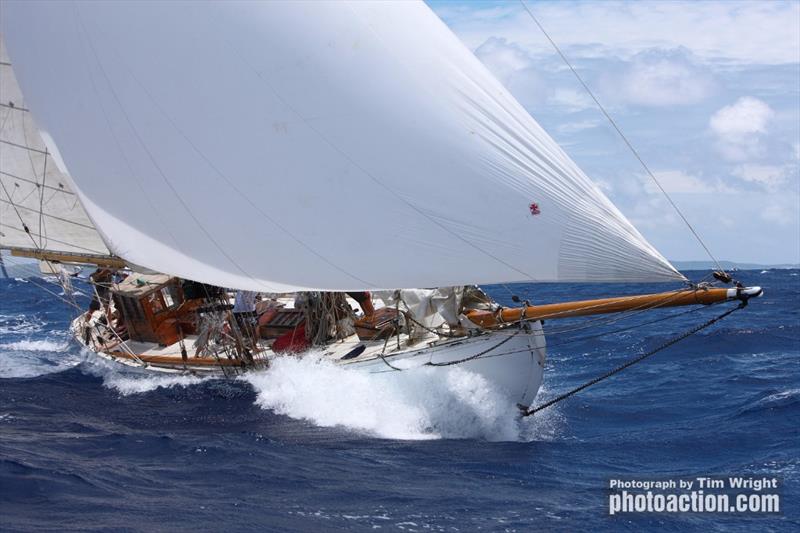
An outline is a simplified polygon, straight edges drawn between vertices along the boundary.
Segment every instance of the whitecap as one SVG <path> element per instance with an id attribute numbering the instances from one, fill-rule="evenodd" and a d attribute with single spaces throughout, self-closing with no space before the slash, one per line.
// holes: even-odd
<path id="1" fill-rule="evenodd" d="M 25 340 L 9 343 L 0 344 L 0 350 L 31 351 L 57 352 L 61 352 L 67 349 L 68 345 L 67 341 L 55 341 L 47 339 L 42 340 Z"/>
<path id="2" fill-rule="evenodd" d="M 321 427 L 343 427 L 372 436 L 393 439 L 415 440 L 445 438 L 473 438 L 497 441 L 536 440 L 542 428 L 553 427 L 554 413 L 544 414 L 535 419 L 519 420 L 517 407 L 481 376 L 458 367 L 440 368 L 422 368 L 401 372 L 370 373 L 341 367 L 308 354 L 302 358 L 286 357 L 275 359 L 269 369 L 248 374 L 240 378 L 249 382 L 257 392 L 257 404 L 276 413 L 309 421 Z"/>
<path id="3" fill-rule="evenodd" d="M 155 371 L 131 367 L 105 360 L 87 350 L 90 355 L 81 367 L 84 372 L 102 379 L 104 387 L 116 390 L 122 396 L 145 393 L 159 389 L 166 389 L 176 387 L 187 387 L 199 384 L 211 378 L 177 373 L 160 373 Z"/>
<path id="4" fill-rule="evenodd" d="M 31 318 L 23 314 L 16 314 L 12 315 L 0 315 L 0 334 L 28 334 L 40 332 L 44 329 L 44 323 L 40 320 Z"/>
<path id="5" fill-rule="evenodd" d="M 42 339 L 25 339 L 13 342 L 0 344 L 0 378 L 25 378 L 36 377 L 62 371 L 75 366 L 84 360 L 78 350 L 71 351 L 69 343 L 62 337 L 57 339 L 48 338 Z"/>

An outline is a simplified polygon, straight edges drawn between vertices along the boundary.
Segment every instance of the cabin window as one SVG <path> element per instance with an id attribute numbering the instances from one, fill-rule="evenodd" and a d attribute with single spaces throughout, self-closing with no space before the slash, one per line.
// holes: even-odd
<path id="1" fill-rule="evenodd" d="M 165 287 L 161 289 L 162 297 L 167 309 L 173 307 L 175 303 L 172 295 L 170 291 L 170 287 Z"/>
<path id="2" fill-rule="evenodd" d="M 170 285 L 161 289 L 162 297 L 167 309 L 176 307 L 182 302 L 181 295 L 179 289 L 176 285 Z"/>

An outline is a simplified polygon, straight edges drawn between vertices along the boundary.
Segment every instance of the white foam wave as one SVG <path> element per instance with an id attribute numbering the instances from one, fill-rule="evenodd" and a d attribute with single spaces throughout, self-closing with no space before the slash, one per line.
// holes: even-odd
<path id="1" fill-rule="evenodd" d="M 542 431 L 547 426 L 551 426 L 556 417 L 545 415 L 535 419 L 518 420 L 516 407 L 481 376 L 456 367 L 444 368 L 418 368 L 411 371 L 371 374 L 362 371 L 346 369 L 311 356 L 300 359 L 288 357 L 275 360 L 269 369 L 243 376 L 257 391 L 257 403 L 263 408 L 298 419 L 304 419 L 324 427 L 342 426 L 369 435 L 393 439 L 475 438 L 497 441 L 534 440 L 551 437 L 552 431 Z"/>
<path id="2" fill-rule="evenodd" d="M 24 314 L 15 314 L 13 315 L 0 315 L 0 334 L 26 334 L 39 332 L 43 330 L 44 326 L 43 322 L 40 320 L 32 320 Z"/>
<path id="3" fill-rule="evenodd" d="M 151 370 L 139 369 L 108 361 L 94 354 L 90 354 L 81 369 L 87 373 L 102 378 L 104 387 L 115 390 L 124 396 L 144 393 L 163 388 L 186 387 L 201 383 L 210 378 L 190 375 L 158 373 Z"/>
<path id="4" fill-rule="evenodd" d="M 0 378 L 24 378 L 35 377 L 65 370 L 79 364 L 84 358 L 76 351 L 69 351 L 69 343 L 62 338 L 57 340 L 44 338 L 46 339 L 25 339 L 14 342 L 0 344 Z"/>
<path id="5" fill-rule="evenodd" d="M 22 341 L 0 344 L 0 350 L 38 351 L 51 352 L 61 352 L 67 349 L 68 343 L 63 341 L 43 340 L 22 340 Z"/>

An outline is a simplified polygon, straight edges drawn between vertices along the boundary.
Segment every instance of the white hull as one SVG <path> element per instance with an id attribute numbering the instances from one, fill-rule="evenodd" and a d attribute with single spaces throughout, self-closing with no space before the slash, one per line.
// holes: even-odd
<path id="1" fill-rule="evenodd" d="M 402 346 L 406 340 L 401 338 L 401 346 L 397 347 L 397 340 L 393 337 L 385 346 L 383 341 L 363 342 L 354 337 L 325 346 L 323 358 L 347 369 L 369 373 L 412 373 L 419 369 L 450 363 L 450 365 L 432 367 L 443 370 L 457 367 L 478 374 L 488 381 L 494 389 L 506 396 L 516 404 L 527 407 L 532 404 L 542 383 L 546 351 L 545 337 L 540 322 L 528 324 L 527 329 L 520 330 L 515 327 L 477 336 L 438 340 L 434 338 L 420 341 L 412 346 Z M 87 347 L 103 358 L 121 364 L 151 371 L 186 374 L 224 375 L 243 371 L 242 367 L 228 367 L 224 372 L 220 366 L 195 364 L 190 356 L 185 363 L 152 362 L 146 358 L 174 356 L 180 352 L 177 346 L 160 347 L 152 343 L 141 343 L 127 341 L 111 349 L 101 350 L 91 344 Z M 265 362 L 282 357 L 302 357 L 302 355 L 282 355 L 266 350 L 259 355 L 260 360 Z M 83 323 L 80 317 L 73 322 L 72 332 L 83 345 Z M 364 352 L 356 358 L 342 360 L 343 356 L 359 345 L 366 345 Z M 186 338 L 187 352 L 192 353 L 192 338 Z M 138 359 L 130 355 L 123 356 L 121 352 L 138 355 Z"/>
<path id="2" fill-rule="evenodd" d="M 397 372 L 388 366 L 386 362 L 405 372 L 413 372 L 415 368 L 428 367 L 428 363 L 438 364 L 454 363 L 448 366 L 436 367 L 442 369 L 457 367 L 480 375 L 517 404 L 527 407 L 532 404 L 542 383 L 546 353 L 545 340 L 541 327 L 538 322 L 532 325 L 530 332 L 521 331 L 509 339 L 515 330 L 506 330 L 478 337 L 456 339 L 438 344 L 432 347 L 393 354 L 384 361 L 379 358 L 363 361 L 357 360 L 353 363 L 341 362 L 344 366 L 372 373 Z M 479 357 L 469 359 L 480 353 Z"/>

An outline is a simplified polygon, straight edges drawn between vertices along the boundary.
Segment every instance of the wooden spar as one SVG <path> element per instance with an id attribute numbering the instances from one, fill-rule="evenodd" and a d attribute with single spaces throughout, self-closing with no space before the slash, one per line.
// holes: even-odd
<path id="1" fill-rule="evenodd" d="M 117 268 L 123 268 L 127 265 L 121 258 L 113 256 L 64 252 L 53 252 L 42 250 L 32 250 L 20 248 L 9 248 L 12 256 L 32 258 L 52 262 L 78 264 L 91 264 L 104 267 Z"/>
<path id="2" fill-rule="evenodd" d="M 516 322 L 523 318 L 530 320 L 552 319 L 611 313 L 667 307 L 695 305 L 706 305 L 732 299 L 744 299 L 761 295 L 761 287 L 739 289 L 711 288 L 701 288 L 650 294 L 568 302 L 513 308 L 502 308 L 497 311 L 473 310 L 466 313 L 466 317 L 476 325 L 487 328 L 510 322 Z"/>

